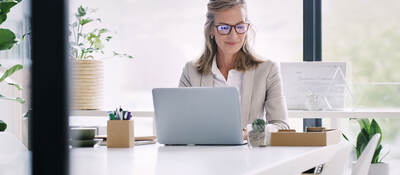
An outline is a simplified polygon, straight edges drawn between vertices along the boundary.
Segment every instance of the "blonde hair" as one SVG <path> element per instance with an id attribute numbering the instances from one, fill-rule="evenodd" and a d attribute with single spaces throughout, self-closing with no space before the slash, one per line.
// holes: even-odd
<path id="1" fill-rule="evenodd" d="M 207 74 L 211 72 L 212 62 L 214 57 L 217 53 L 217 45 L 215 39 L 211 38 L 211 30 L 213 29 L 215 14 L 218 12 L 238 6 L 246 10 L 247 8 L 245 0 L 209 0 L 208 5 L 207 17 L 206 22 L 204 26 L 205 48 L 199 59 L 197 60 L 196 65 L 198 71 L 203 74 Z M 252 52 L 248 42 L 248 35 L 246 32 L 245 40 L 243 45 L 236 55 L 234 63 L 233 68 L 239 71 L 244 71 L 256 66 L 263 61 L 256 58 Z M 247 13 L 246 15 L 246 22 L 247 20 Z"/>

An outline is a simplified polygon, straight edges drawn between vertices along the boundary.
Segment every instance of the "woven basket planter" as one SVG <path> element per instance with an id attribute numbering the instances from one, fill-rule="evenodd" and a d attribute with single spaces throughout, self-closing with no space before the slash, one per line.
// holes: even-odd
<path id="1" fill-rule="evenodd" d="M 71 103 L 73 109 L 84 110 L 91 110 L 100 109 L 102 105 L 103 101 L 103 62 L 98 60 L 74 60 L 72 66 L 72 105 Z"/>

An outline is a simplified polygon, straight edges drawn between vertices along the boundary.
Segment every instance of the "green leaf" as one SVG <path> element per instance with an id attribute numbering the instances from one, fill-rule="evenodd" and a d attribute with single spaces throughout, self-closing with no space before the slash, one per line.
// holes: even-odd
<path id="1" fill-rule="evenodd" d="M 378 134 L 382 134 L 381 130 L 378 124 L 375 119 L 373 119 L 370 126 L 370 134 L 374 135 L 380 133 Z"/>
<path id="2" fill-rule="evenodd" d="M 369 137 L 367 132 L 365 128 L 362 128 L 360 133 L 359 133 L 357 137 L 356 148 L 357 152 L 358 150 L 357 158 L 358 158 L 360 154 L 361 154 L 368 143 L 369 141 Z"/>
<path id="3" fill-rule="evenodd" d="M 371 123 L 369 132 L 370 132 L 369 134 L 371 138 L 374 135 L 379 133 L 380 135 L 380 137 L 377 145 L 380 145 L 382 138 L 382 134 L 381 129 L 375 119 L 373 119 Z"/>
<path id="4" fill-rule="evenodd" d="M 121 54 L 117 52 L 113 51 L 113 56 L 126 57 L 131 59 L 135 57 L 132 56 L 127 54 Z"/>
<path id="5" fill-rule="evenodd" d="M 108 30 L 104 28 L 102 28 L 101 30 L 100 28 L 98 35 L 100 35 L 108 32 Z"/>
<path id="6" fill-rule="evenodd" d="M 0 28 L 0 50 L 7 50 L 12 48 L 17 41 L 15 40 L 16 38 L 15 34 L 11 31 L 12 30 Z"/>
<path id="7" fill-rule="evenodd" d="M 0 120 L 0 132 L 4 132 L 6 130 L 7 126 L 7 125 L 4 121 Z"/>
<path id="8" fill-rule="evenodd" d="M 376 149 L 373 156 L 371 163 L 378 163 L 379 155 L 382 149 L 382 145 L 379 145 Z"/>
<path id="9" fill-rule="evenodd" d="M 2 24 L 7 18 L 7 13 L 9 13 L 11 8 L 17 4 L 18 4 L 19 1 L 15 1 L 11 0 L 13 1 L 0 1 L 0 24 Z"/>
<path id="10" fill-rule="evenodd" d="M 79 24 L 83 26 L 84 25 L 89 23 L 93 21 L 93 19 L 87 18 L 88 19 L 83 19 L 79 20 Z"/>
<path id="11" fill-rule="evenodd" d="M 89 33 L 89 36 L 87 38 L 88 41 L 92 41 L 93 38 L 98 38 L 96 37 L 98 36 L 93 33 Z"/>
<path id="12" fill-rule="evenodd" d="M 6 72 L 1 76 L 0 81 L 1 82 L 5 79 L 10 76 L 15 72 L 21 69 L 23 69 L 23 66 L 20 64 L 16 64 L 18 65 L 15 65 L 12 67 L 6 70 Z"/>
<path id="13" fill-rule="evenodd" d="M 360 125 L 360 129 L 364 128 L 369 133 L 370 124 L 369 119 L 357 119 L 357 121 L 359 124 Z"/>
<path id="14" fill-rule="evenodd" d="M 342 137 L 343 136 L 345 140 L 349 141 L 349 140 L 346 135 L 342 133 Z"/>
<path id="15" fill-rule="evenodd" d="M 86 15 L 86 11 L 87 9 L 82 6 L 80 6 L 77 10 L 76 17 L 80 18 L 85 16 Z"/>
<path id="16" fill-rule="evenodd" d="M 26 103 L 25 102 L 25 100 L 23 98 L 17 97 L 12 100 L 14 100 L 22 104 Z"/>
<path id="17" fill-rule="evenodd" d="M 14 98 L 10 98 L 2 95 L 0 93 L 0 99 L 9 100 L 18 102 L 22 104 L 26 103 L 25 102 L 25 100 L 19 97 Z"/>
<path id="18" fill-rule="evenodd" d="M 14 83 L 6 83 L 8 84 L 15 87 L 19 90 L 20 90 L 24 89 L 19 85 Z"/>
<path id="19" fill-rule="evenodd" d="M 359 149 L 356 149 L 357 160 L 361 155 L 362 151 L 365 149 L 366 145 L 361 145 Z"/>

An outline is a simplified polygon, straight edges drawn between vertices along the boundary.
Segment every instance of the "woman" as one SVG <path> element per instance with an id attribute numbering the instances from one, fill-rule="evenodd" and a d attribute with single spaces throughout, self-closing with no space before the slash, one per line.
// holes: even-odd
<path id="1" fill-rule="evenodd" d="M 245 0 L 210 0 L 208 4 L 207 18 L 204 29 L 205 39 L 205 49 L 199 59 L 186 63 L 180 80 L 179 87 L 224 87 L 231 86 L 236 87 L 240 93 L 241 119 L 243 129 L 247 124 L 251 123 L 258 118 L 265 118 L 268 123 L 267 128 L 268 131 L 274 131 L 278 129 L 288 129 L 286 103 L 283 95 L 280 75 L 278 65 L 270 60 L 263 61 L 256 58 L 250 50 L 247 32 L 250 26 L 248 22 L 246 4 Z"/>

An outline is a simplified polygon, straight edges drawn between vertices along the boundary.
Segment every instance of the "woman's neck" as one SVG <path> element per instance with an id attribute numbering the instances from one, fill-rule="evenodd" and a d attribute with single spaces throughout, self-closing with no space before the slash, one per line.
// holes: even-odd
<path id="1" fill-rule="evenodd" d="M 225 78 L 227 80 L 229 70 L 233 68 L 234 60 L 234 54 L 223 54 L 222 52 L 218 52 L 217 56 L 217 60 L 216 60 L 218 68 Z"/>

